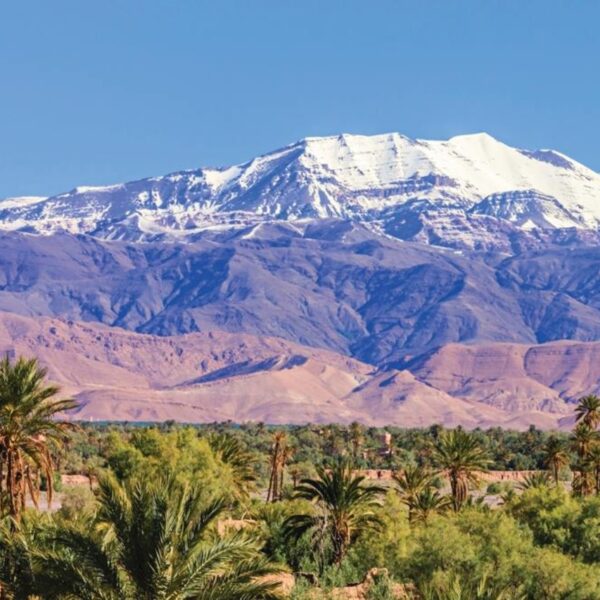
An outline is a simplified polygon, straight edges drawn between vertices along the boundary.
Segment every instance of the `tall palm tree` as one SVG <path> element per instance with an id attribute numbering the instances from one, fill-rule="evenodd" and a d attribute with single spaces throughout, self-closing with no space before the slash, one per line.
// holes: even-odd
<path id="1" fill-rule="evenodd" d="M 600 444 L 596 442 L 590 449 L 588 455 L 587 461 L 594 480 L 594 488 L 596 495 L 600 495 Z"/>
<path id="2" fill-rule="evenodd" d="M 559 439 L 553 436 L 551 436 L 543 447 L 543 457 L 544 463 L 551 473 L 554 480 L 555 485 L 559 486 L 559 476 L 560 470 L 569 464 L 569 455 L 563 442 Z"/>
<path id="3" fill-rule="evenodd" d="M 576 420 L 583 423 L 591 428 L 595 430 L 600 423 L 600 398 L 594 395 L 588 395 L 579 399 L 577 407 L 575 408 Z"/>
<path id="4" fill-rule="evenodd" d="M 37 555 L 38 585 L 45 599 L 76 598 L 88 600 L 229 600 L 272 599 L 280 597 L 275 590 L 277 584 L 259 580 L 263 576 L 277 571 L 260 553 L 256 542 L 241 531 L 224 539 L 215 539 L 211 526 L 226 504 L 223 499 L 208 501 L 200 486 L 178 484 L 174 477 L 153 482 L 139 481 L 120 483 L 112 476 L 99 481 L 99 509 L 92 522 L 77 523 L 58 528 L 54 537 L 54 549 Z"/>
<path id="5" fill-rule="evenodd" d="M 75 408 L 78 403 L 69 399 L 54 399 L 60 388 L 45 383 L 46 369 L 40 368 L 36 359 L 19 358 L 12 364 L 7 355 L 0 363 L 0 508 L 18 520 L 25 506 L 26 496 L 30 495 L 37 506 L 42 475 L 47 483 L 48 504 L 52 501 L 54 463 L 51 453 L 64 442 L 66 431 L 71 425 L 55 420 L 56 414 Z"/>
<path id="6" fill-rule="evenodd" d="M 364 429 L 362 425 L 355 421 L 350 424 L 349 429 L 349 436 L 352 448 L 352 455 L 356 463 L 358 459 L 361 447 L 363 442 L 364 436 Z"/>
<path id="7" fill-rule="evenodd" d="M 592 475 L 589 460 L 589 455 L 591 450 L 598 442 L 598 432 L 583 420 L 576 425 L 571 438 L 572 447 L 576 451 L 578 460 L 574 468 L 576 472 L 573 482 L 573 490 L 575 494 L 582 496 L 586 496 L 592 493 L 593 484 L 592 481 Z"/>
<path id="8" fill-rule="evenodd" d="M 336 457 L 343 456 L 346 451 L 344 440 L 340 427 L 337 425 L 328 425 L 322 429 L 322 435 L 324 439 L 324 450 L 329 456 Z"/>
<path id="9" fill-rule="evenodd" d="M 441 471 L 445 472 L 450 482 L 454 510 L 458 511 L 467 499 L 469 486 L 478 482 L 478 473 L 486 471 L 489 465 L 490 460 L 487 452 L 476 437 L 460 428 L 441 433 L 433 449 L 433 457 L 434 463 Z"/>
<path id="10" fill-rule="evenodd" d="M 276 501 L 281 500 L 282 496 L 283 478 L 286 462 L 290 455 L 287 449 L 287 434 L 283 431 L 276 431 L 273 437 L 273 442 L 270 460 L 270 473 L 269 484 L 267 492 L 267 501 Z"/>
<path id="11" fill-rule="evenodd" d="M 369 529 L 378 527 L 380 522 L 374 510 L 380 503 L 379 498 L 384 489 L 378 486 L 365 484 L 365 478 L 354 474 L 348 461 L 340 460 L 329 471 L 322 467 L 317 468 L 318 479 L 303 478 L 295 489 L 294 498 L 307 500 L 313 503 L 315 510 L 309 514 L 296 514 L 287 518 L 284 524 L 284 531 L 287 538 L 296 540 L 309 531 L 314 543 L 322 548 L 328 541 L 332 550 L 332 563 L 339 565 L 343 559 L 349 546 L 358 534 Z"/>
<path id="12" fill-rule="evenodd" d="M 590 425 L 584 422 L 580 422 L 575 426 L 571 439 L 573 449 L 575 450 L 579 458 L 585 458 L 588 454 L 591 448 L 599 439 L 598 434 Z"/>

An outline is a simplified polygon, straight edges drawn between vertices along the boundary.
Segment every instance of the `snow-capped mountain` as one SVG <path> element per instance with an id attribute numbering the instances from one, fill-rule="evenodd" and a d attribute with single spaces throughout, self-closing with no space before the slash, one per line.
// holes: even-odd
<path id="1" fill-rule="evenodd" d="M 369 227 L 402 238 L 454 245 L 458 242 L 469 247 L 494 244 L 499 232 L 564 229 L 597 230 L 600 222 L 600 175 L 560 153 L 552 150 L 529 151 L 512 148 L 486 134 L 456 136 L 446 141 L 414 140 L 395 133 L 375 136 L 345 135 L 306 139 L 240 165 L 220 169 L 204 168 L 105 187 L 79 187 L 67 193 L 47 198 L 17 198 L 0 201 L 0 228 L 38 233 L 50 233 L 63 230 L 111 239 L 149 239 L 166 236 L 182 239 L 203 231 L 252 225 L 269 219 L 302 222 L 307 219 L 340 218 L 367 223 Z"/>
<path id="2" fill-rule="evenodd" d="M 514 424 L 556 426 L 570 409 L 569 400 L 598 390 L 597 374 L 586 366 L 600 353 L 600 326 L 600 175 L 557 152 L 516 150 L 484 134 L 455 137 L 446 141 L 423 141 L 394 135 L 309 138 L 241 165 L 220 169 L 198 169 L 111 186 L 83 187 L 50 198 L 25 197 L 0 200 L 0 350 L 36 353 L 69 385 L 81 390 L 82 372 L 91 374 L 92 387 L 85 399 L 91 416 L 132 418 L 233 419 L 259 418 L 266 421 L 381 419 L 385 423 Z M 171 388 L 150 368 L 155 363 L 180 376 Z M 114 380 L 100 397 L 97 381 Z"/>

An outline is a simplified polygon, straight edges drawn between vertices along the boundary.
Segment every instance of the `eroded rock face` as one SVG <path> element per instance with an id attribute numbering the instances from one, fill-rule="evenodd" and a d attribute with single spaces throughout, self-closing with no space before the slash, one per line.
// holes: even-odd
<path id="1" fill-rule="evenodd" d="M 600 281 L 597 270 L 600 259 L 599 248 L 551 248 L 510 257 L 462 252 L 388 239 L 352 223 L 321 220 L 302 231 L 273 223 L 242 234 L 226 233 L 184 244 L 107 242 L 85 236 L 59 235 L 45 237 L 14 233 L 0 235 L 0 310 L 32 316 L 47 316 L 98 323 L 156 335 L 172 335 L 211 330 L 279 337 L 299 344 L 329 349 L 380 367 L 403 368 L 416 358 L 450 343 L 506 342 L 531 344 L 568 338 L 585 341 L 600 339 Z"/>
<path id="2" fill-rule="evenodd" d="M 339 353 L 300 345 L 278 338 L 213 331 L 176 336 L 153 336 L 90 323 L 72 322 L 0 313 L 0 350 L 1 354 L 37 356 L 48 369 L 50 378 L 61 385 L 64 393 L 75 396 L 81 404 L 70 418 L 99 420 L 156 421 L 171 419 L 184 422 L 241 421 L 253 420 L 274 423 L 349 423 L 355 420 L 371 425 L 426 426 L 436 423 L 452 426 L 478 427 L 499 426 L 523 429 L 532 424 L 545 428 L 569 427 L 575 397 L 598 391 L 600 378 L 600 343 L 560 342 L 542 345 L 493 344 L 487 345 L 448 345 L 411 364 L 412 370 L 380 369 Z"/>
<path id="3" fill-rule="evenodd" d="M 412 363 L 411 368 L 416 377 L 453 396 L 483 402 L 511 412 L 541 411 L 555 413 L 568 413 L 578 398 L 586 394 L 597 393 L 600 388 L 600 343 L 581 343 L 560 341 L 555 343 L 536 345 L 506 344 L 490 344 L 468 345 L 450 344 Z"/>

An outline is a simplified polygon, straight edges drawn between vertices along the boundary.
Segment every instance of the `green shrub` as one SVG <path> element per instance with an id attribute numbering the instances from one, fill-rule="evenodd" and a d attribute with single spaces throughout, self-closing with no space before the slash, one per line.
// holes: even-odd
<path id="1" fill-rule="evenodd" d="M 502 487 L 500 483 L 498 482 L 491 482 L 487 487 L 486 493 L 492 495 L 497 495 L 501 493 L 502 491 Z"/>
<path id="2" fill-rule="evenodd" d="M 58 512 L 63 519 L 70 520 L 74 520 L 89 512 L 91 512 L 95 503 L 95 496 L 88 486 L 66 486 L 61 497 L 61 506 Z"/>

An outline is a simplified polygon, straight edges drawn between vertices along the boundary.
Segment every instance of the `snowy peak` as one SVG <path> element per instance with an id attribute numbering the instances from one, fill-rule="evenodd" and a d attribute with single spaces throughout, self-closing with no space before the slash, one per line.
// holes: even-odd
<path id="1" fill-rule="evenodd" d="M 43 233 L 64 230 L 110 238 L 138 239 L 162 235 L 181 237 L 208 229 L 246 226 L 250 223 L 274 219 L 285 220 L 339 218 L 363 222 L 388 231 L 390 220 L 397 224 L 407 209 L 418 216 L 422 206 L 441 215 L 459 212 L 467 219 L 478 215 L 505 221 L 511 226 L 522 230 L 571 227 L 597 229 L 600 218 L 600 175 L 558 152 L 551 150 L 528 151 L 511 147 L 484 133 L 458 136 L 440 141 L 412 139 L 397 133 L 369 136 L 344 134 L 326 137 L 310 137 L 246 163 L 225 168 L 201 168 L 117 185 L 98 187 L 78 187 L 70 192 L 47 198 L 10 199 L 0 202 L 0 228 Z M 452 237 L 460 236 L 460 225 L 455 225 Z"/>
<path id="2" fill-rule="evenodd" d="M 523 229 L 539 228 L 544 229 L 574 227 L 581 227 L 585 225 L 583 220 L 566 209 L 553 197 L 544 195 L 534 190 L 521 190 L 516 191 L 494 194 L 487 197 L 467 212 L 471 214 L 487 215 L 506 220 Z"/>

